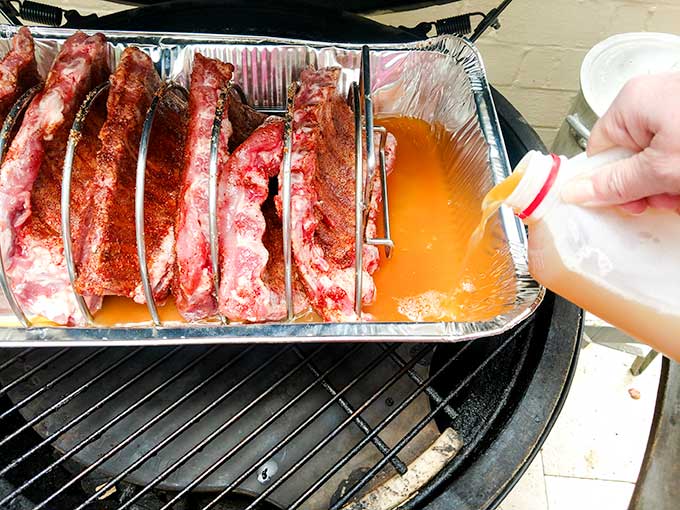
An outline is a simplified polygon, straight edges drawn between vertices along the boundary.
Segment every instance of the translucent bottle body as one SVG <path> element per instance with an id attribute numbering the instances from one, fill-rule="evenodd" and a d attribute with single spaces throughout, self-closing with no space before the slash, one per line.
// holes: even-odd
<path id="1" fill-rule="evenodd" d="M 585 207 L 564 203 L 560 197 L 560 187 L 571 178 L 609 162 L 630 155 L 624 151 L 613 151 L 589 160 L 584 155 L 568 160 L 561 158 L 556 178 L 547 191 L 545 186 L 555 161 L 538 153 L 529 153 L 518 169 L 525 175 L 505 202 L 521 214 L 531 205 L 536 207 L 523 219 L 529 225 L 529 259 L 530 271 L 534 278 L 546 287 L 622 330 L 676 359 L 680 359 L 680 215 L 673 211 L 649 210 L 638 216 L 629 215 L 616 207 Z M 536 198 L 542 191 L 543 195 L 536 205 Z"/>

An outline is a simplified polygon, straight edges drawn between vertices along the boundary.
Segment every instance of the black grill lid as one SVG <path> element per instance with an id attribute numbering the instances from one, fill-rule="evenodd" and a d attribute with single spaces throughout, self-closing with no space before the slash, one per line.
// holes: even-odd
<path id="1" fill-rule="evenodd" d="M 120 12 L 100 18 L 96 16 L 81 16 L 74 11 L 66 12 L 67 28 L 116 29 L 122 26 L 135 30 L 164 31 L 185 31 L 189 29 L 194 32 L 246 34 L 285 37 L 300 37 L 312 40 L 342 42 L 360 41 L 369 43 L 400 42 L 424 38 L 435 33 L 467 35 L 473 42 L 491 26 L 498 28 L 497 18 L 513 0 L 504 0 L 495 8 L 485 13 L 480 12 L 466 13 L 443 19 L 434 19 L 423 22 L 414 27 L 392 27 L 375 22 L 361 15 L 376 12 L 392 12 L 440 4 L 454 3 L 443 0 L 427 0 L 422 2 L 377 0 L 366 2 L 359 0 L 350 0 L 346 2 L 317 0 L 294 0 L 274 3 L 263 0 L 233 0 L 221 1 L 211 0 L 158 2 L 154 0 L 114 0 L 119 2 L 142 6 L 135 9 Z"/>
<path id="2" fill-rule="evenodd" d="M 395 12 L 421 8 L 437 5 L 442 5 L 460 2 L 462 0 L 426 0 L 422 1 L 404 0 L 348 0 L 344 1 L 334 0 L 302 0 L 307 4 L 318 8 L 327 9 L 343 10 L 349 12 L 360 14 Z M 137 6 L 146 6 L 156 4 L 166 3 L 158 0 L 105 0 L 114 3 Z M 292 1 L 277 2 L 280 4 L 287 3 L 285 4 L 301 3 L 300 1 Z M 213 0 L 212 4 L 217 4 L 232 3 L 217 0 Z"/>
<path id="3" fill-rule="evenodd" d="M 278 3 L 259 0 L 233 0 L 217 3 L 212 0 L 180 0 L 150 5 L 97 18 L 79 19 L 66 25 L 75 28 L 104 29 L 118 29 L 160 31 L 248 34 L 275 37 L 303 38 L 311 40 L 345 42 L 360 40 L 368 43 L 413 41 L 416 36 L 395 28 L 386 26 L 358 15 L 343 11 L 333 6 L 321 6 L 322 2 L 303 2 L 297 1 Z"/>

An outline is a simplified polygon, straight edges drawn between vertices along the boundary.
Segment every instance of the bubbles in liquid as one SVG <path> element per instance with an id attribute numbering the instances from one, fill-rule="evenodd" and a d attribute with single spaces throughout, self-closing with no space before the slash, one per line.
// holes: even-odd
<path id="1" fill-rule="evenodd" d="M 419 322 L 428 321 L 437 321 L 454 319 L 452 312 L 452 296 L 443 292 L 431 290 L 416 296 L 404 298 L 397 298 L 399 313 L 403 315 L 410 320 Z"/>
<path id="2" fill-rule="evenodd" d="M 430 321 L 454 321 L 464 316 L 464 312 L 465 306 L 460 298 L 461 294 L 466 293 L 475 293 L 476 287 L 470 280 L 466 280 L 460 283 L 460 288 L 452 293 L 447 293 L 433 290 L 427 291 L 419 295 L 410 297 L 397 299 L 399 312 L 410 320 L 419 322 Z"/>
<path id="3" fill-rule="evenodd" d="M 475 291 L 476 287 L 472 282 L 468 281 L 463 281 L 461 284 L 461 290 L 465 292 L 471 293 Z"/>

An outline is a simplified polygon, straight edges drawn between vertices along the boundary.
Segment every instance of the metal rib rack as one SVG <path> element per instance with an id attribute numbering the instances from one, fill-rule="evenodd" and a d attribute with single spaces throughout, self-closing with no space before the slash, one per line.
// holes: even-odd
<path id="1" fill-rule="evenodd" d="M 374 125 L 371 92 L 370 63 L 369 47 L 364 46 L 361 53 L 360 82 L 351 84 L 349 94 L 355 118 L 355 183 L 355 312 L 358 319 L 362 317 L 363 250 L 364 244 L 384 246 L 389 258 L 393 244 L 390 234 L 385 158 L 386 129 Z M 157 90 L 146 113 L 139 145 L 136 174 L 135 209 L 136 249 L 139 261 L 141 282 L 147 306 L 153 326 L 162 326 L 147 266 L 144 227 L 144 200 L 146 160 L 154 118 L 158 107 L 166 94 L 177 90 L 188 100 L 188 91 L 176 82 L 166 81 Z M 111 86 L 108 82 L 98 86 L 90 92 L 81 105 L 72 126 L 65 154 L 61 203 L 62 238 L 64 242 L 64 256 L 69 278 L 78 309 L 87 325 L 94 326 L 94 320 L 83 296 L 78 293 L 75 285 L 77 270 L 73 255 L 70 210 L 72 172 L 75 153 L 87 115 L 93 104 Z M 284 140 L 284 155 L 282 165 L 282 208 L 285 292 L 287 319 L 294 320 L 293 291 L 292 286 L 294 266 L 291 238 L 291 160 L 293 149 L 293 119 L 295 95 L 300 85 L 294 81 L 288 88 L 287 110 L 279 112 L 285 115 Z M 209 241 L 214 293 L 217 298 L 219 290 L 219 234 L 217 226 L 217 201 L 219 136 L 230 86 L 220 91 L 212 125 L 209 166 Z M 368 238 L 366 233 L 368 210 L 376 167 L 375 133 L 380 135 L 378 155 L 383 210 L 382 214 L 385 236 L 381 238 Z M 0 253 L 0 285 L 18 321 L 26 328 L 30 323 L 13 293 L 4 267 L 2 253 Z M 35 87 L 20 98 L 5 122 L 0 138 L 0 155 L 17 118 L 40 87 Z M 221 323 L 226 324 L 229 320 L 218 314 Z"/>
<path id="2" fill-rule="evenodd" d="M 287 319 L 291 321 L 294 317 L 293 288 L 293 262 L 291 233 L 292 227 L 291 196 L 291 172 L 292 154 L 294 97 L 299 87 L 299 83 L 295 82 L 288 87 L 286 105 L 286 114 L 284 126 L 284 143 L 281 175 L 282 179 L 281 187 L 282 203 L 282 224 L 285 292 Z"/>
<path id="3" fill-rule="evenodd" d="M 357 154 L 355 165 L 355 271 L 356 275 L 355 286 L 355 314 L 361 319 L 363 269 L 362 256 L 364 243 L 371 245 L 384 246 L 386 256 L 390 258 L 393 245 L 390 235 L 390 227 L 385 159 L 385 144 L 387 131 L 383 128 L 374 125 L 374 115 L 371 88 L 371 71 L 369 46 L 363 46 L 361 56 L 360 81 L 358 87 L 353 86 L 355 118 L 359 117 L 359 122 L 355 122 L 355 136 L 357 140 L 356 148 Z M 371 187 L 375 174 L 376 160 L 375 162 L 374 136 L 377 129 L 381 134 L 381 139 L 379 146 L 380 156 L 379 160 L 383 214 L 384 238 L 367 238 L 366 233 L 366 225 L 368 218 L 369 205 L 371 198 Z M 366 158 L 359 158 L 361 138 L 365 138 L 366 150 Z"/>
<path id="4" fill-rule="evenodd" d="M 137 166 L 135 196 L 135 214 L 136 246 L 140 269 L 140 274 L 146 303 L 154 325 L 159 327 L 161 323 L 158 313 L 152 286 L 148 272 L 146 257 L 146 252 L 144 222 L 145 175 L 147 155 L 151 131 L 156 112 L 164 96 L 174 90 L 180 91 L 188 99 L 188 91 L 179 84 L 169 81 L 162 84 L 154 96 L 146 114 L 141 136 L 137 161 Z"/>
<path id="5" fill-rule="evenodd" d="M 61 206 L 61 232 L 64 249 L 64 257 L 70 281 L 79 311 L 89 325 L 93 324 L 93 317 L 82 295 L 77 292 L 75 287 L 76 275 L 76 267 L 73 255 L 71 229 L 70 204 L 71 200 L 71 183 L 74 157 L 76 148 L 80 140 L 83 127 L 89 110 L 100 95 L 108 90 L 110 86 L 109 81 L 99 85 L 87 95 L 76 115 L 73 125 L 69 134 L 63 168 L 62 177 Z"/>
<path id="6" fill-rule="evenodd" d="M 209 202 L 209 238 L 212 275 L 215 299 L 218 300 L 219 290 L 219 260 L 218 239 L 217 216 L 217 198 L 218 176 L 218 147 L 223 117 L 228 98 L 228 87 L 220 91 L 215 111 L 211 133 L 210 153 L 209 164 L 209 188 L 208 192 Z M 218 310 L 218 315 L 222 323 L 227 323 L 226 319 Z"/>
<path id="7" fill-rule="evenodd" d="M 360 498 L 372 498 L 398 483 L 402 502 L 412 496 L 457 455 L 463 444 L 452 428 L 459 419 L 454 400 L 492 360 L 517 340 L 518 332 L 496 342 L 482 361 L 471 363 L 468 354 L 472 343 L 460 345 L 432 364 L 434 345 L 364 344 L 285 346 L 140 348 L 1 350 L 0 357 L 0 477 L 12 486 L 0 494 L 0 508 L 28 499 L 34 509 L 89 508 L 134 509 L 216 508 L 236 497 L 247 498 L 243 508 L 253 509 L 261 503 L 275 507 L 353 509 Z M 59 480 L 57 485 L 44 490 L 49 480 Z"/>

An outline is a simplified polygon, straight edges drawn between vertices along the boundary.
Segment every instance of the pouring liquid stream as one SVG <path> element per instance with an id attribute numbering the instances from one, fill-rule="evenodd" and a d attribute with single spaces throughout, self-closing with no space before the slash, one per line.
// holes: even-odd
<path id="1" fill-rule="evenodd" d="M 456 280 L 460 282 L 459 289 L 463 284 L 463 277 L 465 272 L 470 266 L 472 260 L 480 248 L 490 219 L 496 214 L 505 201 L 513 192 L 521 180 L 524 174 L 523 169 L 519 169 L 491 189 L 484 197 L 481 208 L 482 212 L 480 221 L 470 237 L 459 271 L 459 275 Z"/>

